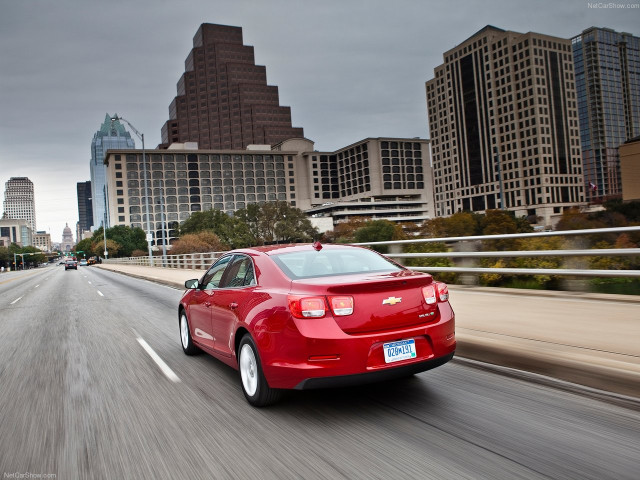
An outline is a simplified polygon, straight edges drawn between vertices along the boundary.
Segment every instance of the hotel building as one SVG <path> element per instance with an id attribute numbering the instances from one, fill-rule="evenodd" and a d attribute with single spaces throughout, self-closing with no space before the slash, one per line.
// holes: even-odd
<path id="1" fill-rule="evenodd" d="M 113 225 L 125 225 L 146 229 L 145 194 L 148 200 L 153 235 L 160 243 L 163 225 L 169 225 L 168 239 L 175 238 L 174 225 L 185 221 L 193 212 L 216 209 L 232 214 L 252 203 L 285 201 L 315 217 L 334 216 L 335 222 L 353 215 L 362 215 L 399 221 L 420 221 L 433 217 L 432 179 L 429 164 L 428 141 L 419 139 L 369 138 L 332 152 L 315 152 L 313 142 L 301 137 L 280 142 L 272 148 L 262 145 L 240 150 L 204 150 L 188 149 L 188 144 L 174 144 L 169 149 L 146 151 L 147 177 L 145 181 L 141 150 L 110 150 L 105 160 L 110 217 Z"/>
<path id="2" fill-rule="evenodd" d="M 503 208 L 514 211 L 517 216 L 538 216 L 546 226 L 567 207 L 584 204 L 585 200 L 571 41 L 531 32 L 524 34 L 487 26 L 454 48 L 444 53 L 444 63 L 434 69 L 434 78 L 426 82 L 426 91 L 433 160 L 436 216 L 447 216 L 460 211 L 482 212 L 488 209 Z"/>

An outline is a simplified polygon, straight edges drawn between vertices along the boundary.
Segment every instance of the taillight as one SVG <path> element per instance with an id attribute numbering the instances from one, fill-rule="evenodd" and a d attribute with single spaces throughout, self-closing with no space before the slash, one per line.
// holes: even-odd
<path id="1" fill-rule="evenodd" d="M 437 288 L 439 300 L 443 302 L 448 301 L 449 297 L 448 287 L 445 283 L 437 282 Z"/>
<path id="2" fill-rule="evenodd" d="M 444 283 L 439 282 L 435 282 L 427 286 L 423 287 L 422 291 L 425 302 L 430 305 L 439 302 L 437 301 L 443 302 L 448 301 L 449 297 L 448 286 Z"/>
<path id="3" fill-rule="evenodd" d="M 354 302 L 353 297 L 349 296 L 330 296 L 329 300 L 333 314 L 337 316 L 343 316 L 352 315 L 354 308 Z"/>
<path id="4" fill-rule="evenodd" d="M 427 304 L 432 305 L 430 304 L 435 304 L 437 301 L 435 288 L 433 284 L 423 287 L 422 291 L 424 298 Z"/>
<path id="5" fill-rule="evenodd" d="M 326 311 L 326 302 L 324 297 L 308 297 L 288 296 L 289 309 L 290 309 L 292 315 L 297 318 L 320 318 L 324 316 Z"/>

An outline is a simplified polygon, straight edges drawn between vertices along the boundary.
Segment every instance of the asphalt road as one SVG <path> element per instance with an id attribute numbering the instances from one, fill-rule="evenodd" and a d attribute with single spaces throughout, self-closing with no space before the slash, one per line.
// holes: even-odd
<path id="1" fill-rule="evenodd" d="M 57 479 L 101 478 L 330 479 L 336 478 L 497 479 L 544 478 L 567 479 L 637 479 L 640 468 L 640 409 L 635 403 L 624 404 L 551 385 L 454 360 L 443 367 L 404 380 L 358 388 L 290 393 L 276 406 L 260 410 L 250 407 L 242 396 L 236 372 L 208 356 L 186 357 L 182 352 L 178 337 L 177 304 L 181 291 L 87 266 L 65 272 L 62 266 L 0 275 L 0 474 L 55 474 Z M 169 368 L 164 371 L 152 357 L 154 353 Z"/>

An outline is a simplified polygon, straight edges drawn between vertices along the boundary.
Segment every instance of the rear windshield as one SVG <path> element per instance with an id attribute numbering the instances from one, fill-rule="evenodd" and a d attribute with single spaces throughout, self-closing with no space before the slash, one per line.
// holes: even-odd
<path id="1" fill-rule="evenodd" d="M 356 248 L 344 248 L 342 249 L 324 249 L 320 251 L 312 250 L 278 254 L 272 256 L 273 260 L 290 279 L 298 279 L 375 272 L 393 272 L 402 270 L 400 267 L 376 253 L 366 249 Z"/>

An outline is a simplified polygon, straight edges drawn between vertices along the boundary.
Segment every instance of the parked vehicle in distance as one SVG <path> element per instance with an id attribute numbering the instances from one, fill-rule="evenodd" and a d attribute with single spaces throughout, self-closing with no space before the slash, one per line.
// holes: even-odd
<path id="1" fill-rule="evenodd" d="M 97 263 L 96 257 L 94 256 L 92 257 L 90 257 L 87 261 L 88 265 L 93 265 Z"/>
<path id="2" fill-rule="evenodd" d="M 69 269 L 76 269 L 77 271 L 77 261 L 73 260 L 66 260 L 65 263 L 65 271 Z"/>
<path id="3" fill-rule="evenodd" d="M 283 389 L 306 389 L 352 385 L 412 375 L 444 364 L 453 357 L 456 345 L 453 313 L 446 284 L 434 281 L 431 275 L 410 270 L 374 251 L 362 247 L 317 244 L 279 245 L 235 250 L 220 257 L 202 278 L 185 281 L 186 290 L 178 305 L 179 331 L 184 354 L 191 355 L 203 350 L 239 371 L 240 383 L 246 399 L 254 406 L 264 406 L 277 401 Z"/>
<path id="4" fill-rule="evenodd" d="M 79 265 L 82 266 L 87 266 L 88 264 L 87 260 L 86 259 L 82 259 L 81 261 L 80 259 Z"/>

